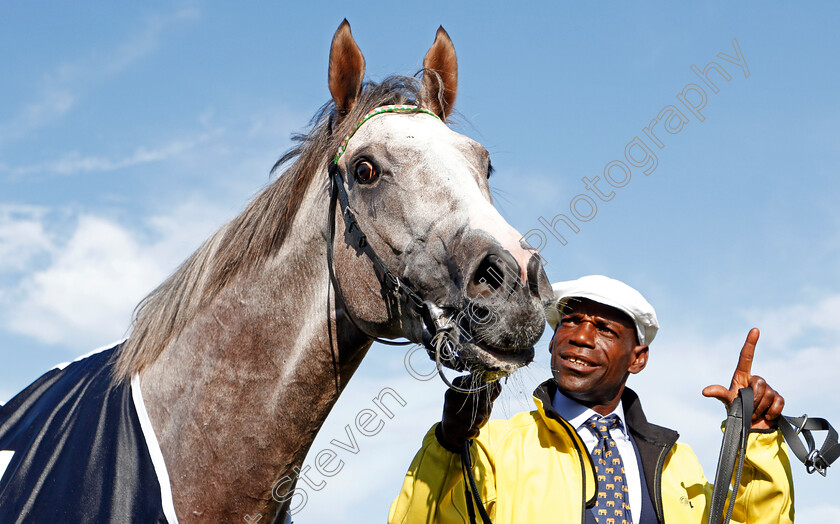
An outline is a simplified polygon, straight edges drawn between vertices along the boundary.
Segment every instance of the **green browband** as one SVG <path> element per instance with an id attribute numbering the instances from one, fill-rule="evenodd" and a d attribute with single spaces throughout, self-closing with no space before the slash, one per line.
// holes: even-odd
<path id="1" fill-rule="evenodd" d="M 438 115 L 429 110 L 412 105 L 388 105 L 375 108 L 366 114 L 360 122 L 358 122 L 342 141 L 332 162 L 337 165 L 340 158 L 345 151 L 348 143 L 350 139 L 362 125 L 374 116 L 384 113 L 425 113 L 440 119 Z"/>

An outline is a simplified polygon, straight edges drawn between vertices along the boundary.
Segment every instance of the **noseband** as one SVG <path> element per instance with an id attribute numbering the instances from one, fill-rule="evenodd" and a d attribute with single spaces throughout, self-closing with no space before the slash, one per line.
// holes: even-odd
<path id="1" fill-rule="evenodd" d="M 350 243 L 366 254 L 372 262 L 379 281 L 388 296 L 399 299 L 400 295 L 405 296 L 405 301 L 420 317 L 424 323 L 423 343 L 429 356 L 434 360 L 441 379 L 452 389 L 466 393 L 479 391 L 487 387 L 494 381 L 490 376 L 484 377 L 488 382 L 476 389 L 466 389 L 453 385 L 445 376 L 442 369 L 443 364 L 457 371 L 467 370 L 457 354 L 455 339 L 457 328 L 451 318 L 447 319 L 442 308 L 433 302 L 425 300 L 391 272 L 369 243 L 366 236 L 361 229 L 350 206 L 343 178 L 338 167 L 339 160 L 345 151 L 349 140 L 363 124 L 373 117 L 385 113 L 425 113 L 440 119 L 437 115 L 430 111 L 413 105 L 389 105 L 376 108 L 368 113 L 353 128 L 343 140 L 328 167 L 330 182 L 330 203 L 328 220 L 329 234 L 327 254 L 330 279 L 336 292 L 336 299 L 344 305 L 346 316 L 356 328 L 366 336 L 378 342 L 389 345 L 409 345 L 411 341 L 397 342 L 381 338 L 368 333 L 360 327 L 350 313 L 335 272 L 333 249 L 335 234 L 335 214 L 337 205 L 340 204 L 346 233 L 350 238 Z"/>

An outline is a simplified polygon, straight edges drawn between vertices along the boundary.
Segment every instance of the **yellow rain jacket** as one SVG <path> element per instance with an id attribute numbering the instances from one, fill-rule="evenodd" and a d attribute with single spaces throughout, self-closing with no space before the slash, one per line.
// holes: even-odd
<path id="1" fill-rule="evenodd" d="M 548 380 L 533 393 L 537 410 L 521 413 L 508 420 L 491 420 L 483 429 L 471 447 L 474 474 L 482 500 L 494 524 L 570 523 L 585 522 L 586 507 L 594 505 L 597 487 L 590 455 L 573 427 L 553 410 L 551 400 L 556 390 L 554 380 Z M 682 524 L 707 522 L 713 486 L 706 480 L 699 462 L 690 447 L 677 441 L 678 433 L 646 422 L 637 394 L 626 388 L 622 399 L 627 425 L 637 446 L 648 490 L 659 522 Z M 436 438 L 436 424 L 427 434 L 405 477 L 401 492 L 391 505 L 388 524 L 469 523 L 460 455 L 443 448 Z M 744 468 L 732 518 L 733 523 L 793 523 L 793 485 L 787 451 L 780 431 L 750 434 Z"/>

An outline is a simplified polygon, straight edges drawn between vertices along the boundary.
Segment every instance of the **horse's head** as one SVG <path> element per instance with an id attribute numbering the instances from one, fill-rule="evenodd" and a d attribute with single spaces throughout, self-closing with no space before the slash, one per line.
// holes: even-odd
<path id="1" fill-rule="evenodd" d="M 447 33 L 441 28 L 425 58 L 422 80 L 409 104 L 416 104 L 420 110 L 387 112 L 365 117 L 369 107 L 358 108 L 365 103 L 364 60 L 345 20 L 334 35 L 330 56 L 329 85 L 336 109 L 333 121 L 334 136 L 352 136 L 342 144 L 336 165 L 349 205 L 371 248 L 389 271 L 421 299 L 441 308 L 444 320 L 459 337 L 457 355 L 461 364 L 474 371 L 512 371 L 533 359 L 533 347 L 544 330 L 543 301 L 549 299 L 551 290 L 537 254 L 523 243 L 522 236 L 504 220 L 493 206 L 488 181 L 492 170 L 488 151 L 477 142 L 450 129 L 444 122 L 451 112 L 457 89 L 457 68 L 455 52 Z M 366 333 L 386 337 L 403 337 L 428 343 L 434 329 L 408 297 L 383 285 L 375 263 L 366 249 L 360 249 L 347 230 L 338 205 L 334 263 L 346 314 Z"/>

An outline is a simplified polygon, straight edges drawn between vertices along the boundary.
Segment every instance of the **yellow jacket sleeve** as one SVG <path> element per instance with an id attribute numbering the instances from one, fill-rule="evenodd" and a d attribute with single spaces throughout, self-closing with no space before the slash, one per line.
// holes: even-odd
<path id="1" fill-rule="evenodd" d="M 782 433 L 778 430 L 768 433 L 752 433 L 749 438 L 747 451 L 732 519 L 733 522 L 746 523 L 792 523 L 794 519 L 793 483 L 789 457 Z"/>
<path id="2" fill-rule="evenodd" d="M 749 438 L 746 457 L 731 522 L 741 524 L 763 524 L 792 523 L 794 515 L 792 475 L 786 447 L 780 431 L 768 433 L 752 433 Z M 678 442 L 671 451 L 663 471 L 661 488 L 665 522 L 707 522 L 714 485 L 706 480 L 698 460 L 688 445 Z"/>

